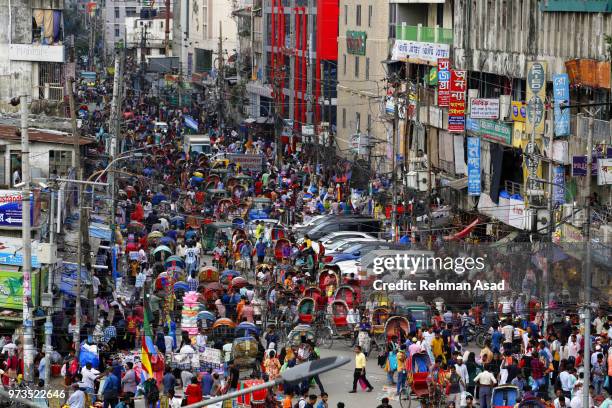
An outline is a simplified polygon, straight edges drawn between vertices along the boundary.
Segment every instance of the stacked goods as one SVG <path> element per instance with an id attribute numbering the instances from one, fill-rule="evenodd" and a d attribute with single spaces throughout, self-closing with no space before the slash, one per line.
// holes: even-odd
<path id="1" fill-rule="evenodd" d="M 197 319 L 197 315 L 199 311 L 198 294 L 197 292 L 190 291 L 185 294 L 183 298 L 183 307 L 182 312 L 181 327 L 183 331 L 187 331 L 190 336 L 195 336 L 198 332 Z"/>

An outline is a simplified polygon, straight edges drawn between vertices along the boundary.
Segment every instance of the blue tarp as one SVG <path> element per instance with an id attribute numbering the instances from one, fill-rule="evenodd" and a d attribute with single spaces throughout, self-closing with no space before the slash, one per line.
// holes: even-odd
<path id="1" fill-rule="evenodd" d="M 73 263 L 63 263 L 59 286 L 60 291 L 65 294 L 74 297 L 76 296 L 76 277 L 77 265 Z M 83 266 L 81 269 L 81 277 L 82 285 L 90 284 L 89 275 L 87 269 Z"/>
<path id="2" fill-rule="evenodd" d="M 109 241 L 111 240 L 111 232 L 110 227 L 104 224 L 95 223 L 91 223 L 89 230 L 89 233 L 90 237 L 98 238 L 99 239 Z"/>

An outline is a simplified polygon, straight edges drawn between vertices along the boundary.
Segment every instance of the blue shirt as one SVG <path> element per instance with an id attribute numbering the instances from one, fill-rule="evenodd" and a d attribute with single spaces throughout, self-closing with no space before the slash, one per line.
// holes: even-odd
<path id="1" fill-rule="evenodd" d="M 162 380 L 162 382 L 164 389 L 164 393 L 168 394 L 167 393 L 176 386 L 176 380 L 174 376 L 170 373 L 166 373 L 168 374 L 165 374 Z"/>
<path id="2" fill-rule="evenodd" d="M 103 338 L 105 343 L 108 343 L 111 339 L 116 337 L 117 335 L 116 329 L 115 326 L 109 326 L 104 330 L 103 334 Z"/>
<path id="3" fill-rule="evenodd" d="M 266 248 L 267 248 L 267 244 L 262 241 L 258 241 L 256 245 L 256 252 L 259 257 L 265 256 Z"/>
<path id="4" fill-rule="evenodd" d="M 113 373 L 107 378 L 104 384 L 104 390 L 103 394 L 105 394 L 112 391 L 116 391 L 118 393 L 120 389 L 120 381 L 118 377 Z"/>
<path id="5" fill-rule="evenodd" d="M 497 330 L 495 330 L 492 335 L 491 343 L 493 348 L 493 351 L 499 351 L 503 337 L 503 334 Z"/>
<path id="6" fill-rule="evenodd" d="M 207 372 L 205 372 L 202 377 L 201 384 L 202 390 L 202 394 L 203 396 L 208 395 L 210 395 L 212 388 L 214 380 L 211 374 Z"/>

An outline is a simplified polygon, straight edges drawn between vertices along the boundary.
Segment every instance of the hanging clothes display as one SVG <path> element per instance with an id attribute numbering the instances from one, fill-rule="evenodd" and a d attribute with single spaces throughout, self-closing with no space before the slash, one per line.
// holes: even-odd
<path id="1" fill-rule="evenodd" d="M 53 42 L 53 10 L 44 10 L 44 39 L 43 43 L 48 44 L 52 44 Z"/>

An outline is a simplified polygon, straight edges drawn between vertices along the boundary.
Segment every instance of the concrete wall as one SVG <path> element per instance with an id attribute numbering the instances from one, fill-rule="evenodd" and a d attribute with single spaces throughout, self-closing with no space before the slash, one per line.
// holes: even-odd
<path id="1" fill-rule="evenodd" d="M 30 165 L 34 176 L 40 170 L 41 177 L 45 178 L 49 178 L 49 153 L 51 150 L 62 151 L 68 151 L 72 153 L 72 166 L 74 166 L 74 150 L 72 146 L 67 145 L 44 143 L 30 143 Z M 0 145 L 5 146 L 5 151 L 4 156 L 0 158 L 4 162 L 5 170 L 5 180 L 0 180 L 0 184 L 10 185 L 12 176 L 10 164 L 10 160 L 11 152 L 16 153 L 21 153 L 21 143 L 16 143 L 8 142 L 4 140 L 0 140 Z"/>
<path id="2" fill-rule="evenodd" d="M 490 0 L 486 2 L 477 0 L 454 0 L 454 60 L 456 67 L 473 71 L 479 71 L 520 78 L 525 76 L 526 62 L 532 60 L 547 60 L 549 65 L 548 74 L 565 72 L 564 61 L 574 58 L 590 58 L 601 60 L 608 58 L 604 34 L 612 33 L 612 13 L 602 13 L 544 12 L 540 11 L 538 0 Z"/>
<path id="3" fill-rule="evenodd" d="M 351 135 L 357 131 L 356 114 L 360 113 L 360 133 L 368 134 L 368 114 L 371 118 L 370 143 L 374 142 L 375 146 L 372 150 L 372 156 L 384 155 L 387 136 L 386 126 L 381 117 L 381 106 L 382 98 L 385 94 L 384 85 L 386 74 L 382 61 L 387 59 L 389 47 L 388 33 L 389 11 L 388 1 L 372 0 L 341 0 L 340 5 L 338 48 L 338 71 L 337 130 L 336 138 L 340 154 L 346 157 L 354 157 L 349 147 Z M 358 56 L 348 53 L 346 42 L 346 31 L 365 31 L 367 35 L 365 56 Z M 361 4 L 361 25 L 357 27 L 355 16 L 357 4 Z M 355 58 L 359 58 L 359 76 L 355 77 Z M 368 25 L 368 8 L 372 4 L 372 15 L 370 27 Z M 366 58 L 369 58 L 369 80 L 366 80 Z M 345 5 L 348 5 L 348 24 L 345 24 Z M 343 126 L 343 112 L 346 112 L 346 126 Z M 343 60 L 346 54 L 346 74 Z"/>

